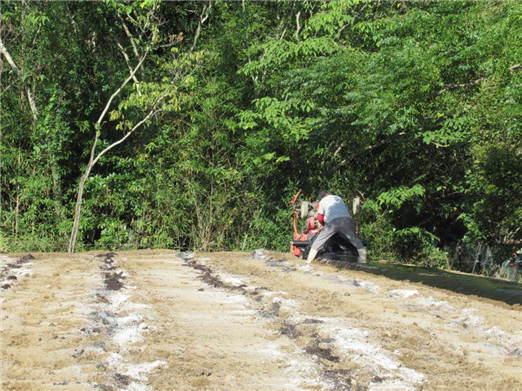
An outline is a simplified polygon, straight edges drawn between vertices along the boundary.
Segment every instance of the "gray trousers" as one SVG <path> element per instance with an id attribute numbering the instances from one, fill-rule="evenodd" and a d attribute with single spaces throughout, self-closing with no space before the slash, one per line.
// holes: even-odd
<path id="1" fill-rule="evenodd" d="M 326 223 L 324 227 L 319 231 L 315 240 L 312 245 L 312 249 L 319 251 L 334 234 L 339 233 L 343 234 L 354 246 L 358 250 L 364 248 L 364 246 L 362 242 L 356 234 L 352 217 L 341 217 Z"/>

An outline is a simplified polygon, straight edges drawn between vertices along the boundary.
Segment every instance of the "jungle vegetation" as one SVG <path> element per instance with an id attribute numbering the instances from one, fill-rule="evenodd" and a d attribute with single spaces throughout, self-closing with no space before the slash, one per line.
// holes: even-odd
<path id="1" fill-rule="evenodd" d="M 456 243 L 521 246 L 522 228 L 522 1 L 244 1 L 179 2 L 141 1 L 71 2 L 45 1 L 1 1 L 1 251 L 79 251 L 97 248 L 166 248 L 200 250 L 248 250 L 260 247 L 287 251 L 292 235 L 292 210 L 288 203 L 300 188 L 308 198 L 324 188 L 350 201 L 357 189 L 366 196 L 361 219 L 362 237 L 368 241 L 370 257 L 437 266 L 447 265 L 448 249 Z"/>

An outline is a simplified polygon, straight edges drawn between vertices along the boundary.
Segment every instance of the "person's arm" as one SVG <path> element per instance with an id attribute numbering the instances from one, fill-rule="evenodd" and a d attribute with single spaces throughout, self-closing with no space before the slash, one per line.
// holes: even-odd
<path id="1" fill-rule="evenodd" d="M 323 214 L 319 213 L 318 214 L 318 219 L 319 223 L 323 226 L 325 225 L 324 218 Z"/>
<path id="2" fill-rule="evenodd" d="M 318 220 L 323 227 L 325 225 L 324 216 L 326 211 L 325 210 L 324 205 L 322 201 L 322 199 L 319 204 L 318 211 Z"/>

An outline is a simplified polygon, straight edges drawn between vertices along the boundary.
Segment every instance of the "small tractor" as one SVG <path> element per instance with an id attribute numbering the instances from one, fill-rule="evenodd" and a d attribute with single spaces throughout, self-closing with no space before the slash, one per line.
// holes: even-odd
<path id="1" fill-rule="evenodd" d="M 321 228 L 321 226 L 317 218 L 317 212 L 319 205 L 318 201 L 311 202 L 311 196 L 308 201 L 297 202 L 302 191 L 300 189 L 289 203 L 293 208 L 293 224 L 294 232 L 293 239 L 291 243 L 291 251 L 296 257 L 307 258 L 309 250 L 314 240 Z M 325 259 L 352 262 L 357 262 L 358 255 L 357 251 L 350 241 L 342 235 L 336 234 L 329 240 L 321 251 L 316 255 L 320 259 Z M 357 193 L 353 203 L 353 213 L 356 223 L 356 233 L 359 234 L 359 214 L 361 210 L 361 205 L 364 200 L 361 193 Z M 298 230 L 299 219 L 305 219 L 305 226 L 304 230 Z"/>

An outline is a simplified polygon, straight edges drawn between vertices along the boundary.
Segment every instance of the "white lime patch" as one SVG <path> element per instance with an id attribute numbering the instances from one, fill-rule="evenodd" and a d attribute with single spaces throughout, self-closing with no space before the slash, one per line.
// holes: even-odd
<path id="1" fill-rule="evenodd" d="M 379 346 L 368 341 L 368 332 L 360 330 L 356 328 L 338 326 L 339 320 L 337 319 L 337 324 L 321 324 L 318 328 L 322 336 L 333 338 L 337 352 L 346 359 L 356 362 L 362 367 L 369 369 L 382 380 L 380 382 L 370 383 L 369 390 L 416 390 L 418 386 L 426 381 L 426 376 L 422 373 L 409 368 L 404 367 L 400 361 L 390 352 Z"/>
<path id="2" fill-rule="evenodd" d="M 457 311 L 450 305 L 445 301 L 438 301 L 433 298 L 433 297 L 430 296 L 426 298 L 424 297 L 415 298 L 415 302 L 418 304 L 431 310 L 440 310 L 452 312 L 453 312 Z"/>
<path id="3" fill-rule="evenodd" d="M 394 290 L 390 290 L 389 293 L 391 298 L 396 299 L 405 299 L 415 295 L 419 294 L 418 290 L 403 290 L 398 289 Z"/>

